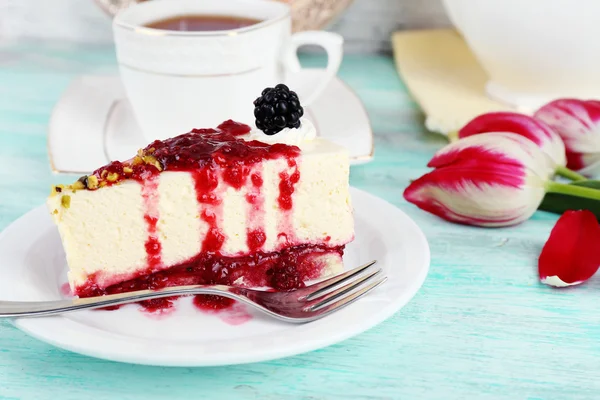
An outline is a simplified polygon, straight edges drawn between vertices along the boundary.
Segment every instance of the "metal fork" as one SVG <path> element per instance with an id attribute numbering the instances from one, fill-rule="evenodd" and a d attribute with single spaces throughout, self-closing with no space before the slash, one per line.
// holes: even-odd
<path id="1" fill-rule="evenodd" d="M 0 317 L 36 317 L 67 313 L 79 310 L 99 308 L 171 296 L 192 295 L 202 294 L 223 296 L 240 301 L 283 321 L 294 323 L 305 323 L 322 318 L 354 302 L 387 280 L 383 275 L 382 270 L 371 268 L 376 262 L 376 260 L 312 285 L 289 292 L 274 292 L 221 285 L 201 285 L 169 287 L 153 291 L 146 290 L 94 297 L 52 301 L 26 302 L 0 301 Z"/>

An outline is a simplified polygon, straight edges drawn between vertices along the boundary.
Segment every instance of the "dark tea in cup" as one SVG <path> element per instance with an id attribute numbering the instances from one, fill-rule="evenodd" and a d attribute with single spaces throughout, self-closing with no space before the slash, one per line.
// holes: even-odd
<path id="1" fill-rule="evenodd" d="M 176 31 L 215 31 L 232 30 L 247 27 L 262 22 L 262 21 L 255 19 L 236 16 L 218 15 L 182 15 L 171 17 L 146 24 L 145 27 L 157 29 Z"/>

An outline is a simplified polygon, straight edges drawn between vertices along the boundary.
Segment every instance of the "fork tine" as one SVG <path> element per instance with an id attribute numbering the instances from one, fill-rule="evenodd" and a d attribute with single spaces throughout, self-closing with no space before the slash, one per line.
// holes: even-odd
<path id="1" fill-rule="evenodd" d="M 367 294 L 385 282 L 388 278 L 383 276 L 382 278 L 364 287 L 360 290 L 354 292 L 349 295 L 344 297 L 332 303 L 330 302 L 321 305 L 317 308 L 312 309 L 311 312 L 318 313 L 318 317 L 321 318 L 332 313 L 337 311 L 351 304 Z"/>
<path id="2" fill-rule="evenodd" d="M 305 310 L 314 311 L 321 307 L 320 306 L 328 304 L 341 298 L 352 292 L 374 278 L 380 278 L 382 275 L 382 270 L 378 269 L 362 276 L 333 291 L 328 293 L 305 304 L 304 308 Z"/>
<path id="3" fill-rule="evenodd" d="M 368 263 L 341 274 L 306 287 L 305 290 L 311 289 L 313 291 L 307 295 L 299 298 L 299 300 L 304 300 L 309 301 L 321 296 L 329 291 L 334 290 L 343 285 L 347 281 L 353 278 L 373 265 L 378 261 L 374 260 Z"/>

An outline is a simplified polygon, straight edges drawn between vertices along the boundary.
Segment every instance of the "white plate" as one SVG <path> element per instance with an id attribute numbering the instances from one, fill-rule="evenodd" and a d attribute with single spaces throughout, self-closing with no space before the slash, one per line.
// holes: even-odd
<path id="1" fill-rule="evenodd" d="M 85 311 L 45 318 L 15 319 L 16 326 L 36 338 L 62 348 L 90 356 L 117 361 L 141 364 L 169 366 L 212 366 L 263 361 L 297 354 L 321 348 L 347 339 L 372 327 L 394 314 L 412 298 L 421 286 L 427 274 L 430 258 L 428 243 L 418 226 L 403 212 L 386 202 L 365 192 L 352 188 L 351 193 L 355 210 L 356 238 L 347 248 L 344 259 L 346 267 L 354 267 L 376 258 L 388 277 L 388 281 L 364 298 L 324 319 L 302 325 L 288 324 L 254 312 L 242 305 L 237 305 L 231 310 L 216 314 L 206 314 L 193 307 L 190 298 L 179 299 L 174 312 L 161 316 L 154 316 L 141 311 L 138 305 L 128 305 L 116 311 Z M 66 281 L 66 260 L 57 231 L 44 206 L 30 212 L 9 226 L 0 236 L 0 295 L 2 299 L 19 301 L 54 300 L 62 298 L 61 287 Z"/>
<path id="2" fill-rule="evenodd" d="M 82 76 L 72 82 L 53 109 L 49 125 L 48 148 L 51 167 L 55 172 L 83 174 L 88 173 L 113 160 L 126 160 L 148 144 L 134 118 L 118 76 Z M 307 110 L 307 116 L 316 125 L 319 135 L 347 148 L 349 152 L 352 165 L 370 161 L 373 156 L 373 134 L 367 113 L 359 98 L 340 78 L 335 78 L 322 94 Z M 299 85 L 319 79 L 322 69 L 306 70 L 297 76 Z"/>

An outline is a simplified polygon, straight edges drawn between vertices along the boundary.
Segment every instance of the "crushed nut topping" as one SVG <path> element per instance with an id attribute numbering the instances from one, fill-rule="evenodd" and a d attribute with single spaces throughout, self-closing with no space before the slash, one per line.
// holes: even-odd
<path id="1" fill-rule="evenodd" d="M 155 157 L 150 155 L 145 155 L 147 156 L 143 156 L 142 159 L 145 164 L 153 165 L 155 167 L 160 171 L 164 170 L 163 169 L 162 165 L 160 163 Z"/>
<path id="2" fill-rule="evenodd" d="M 63 195 L 61 199 L 61 205 L 65 208 L 67 209 L 70 208 L 71 198 L 69 195 Z"/>
<path id="3" fill-rule="evenodd" d="M 51 187 L 51 191 L 50 196 L 58 195 L 58 194 L 62 193 L 65 188 L 65 186 L 61 184 L 57 185 L 55 185 Z"/>
<path id="4" fill-rule="evenodd" d="M 75 182 L 75 183 L 70 186 L 70 190 L 71 189 L 74 191 L 78 190 L 82 190 L 86 188 L 86 187 L 82 182 L 78 181 Z"/>
<path id="5" fill-rule="evenodd" d="M 87 188 L 92 190 L 97 188 L 98 186 L 98 178 L 94 175 L 92 175 L 87 178 Z"/>
<path id="6" fill-rule="evenodd" d="M 109 173 L 106 179 L 110 182 L 115 182 L 119 177 L 120 176 L 116 173 L 112 172 L 113 173 Z"/>

